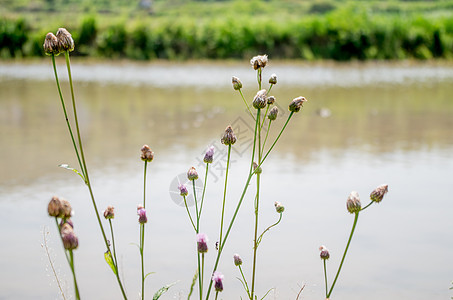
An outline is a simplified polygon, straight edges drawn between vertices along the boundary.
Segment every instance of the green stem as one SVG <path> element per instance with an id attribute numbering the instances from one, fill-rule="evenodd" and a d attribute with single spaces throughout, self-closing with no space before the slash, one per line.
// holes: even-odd
<path id="1" fill-rule="evenodd" d="M 145 293 L 144 286 L 145 277 L 144 270 L 144 238 L 145 228 L 145 224 L 140 224 L 140 245 L 141 263 L 141 276 L 142 274 L 141 283 L 141 296 L 142 300 L 144 300 L 144 291 Z"/>
<path id="2" fill-rule="evenodd" d="M 262 239 L 263 235 L 273 227 L 279 224 L 282 218 L 282 213 L 280 213 L 280 215 L 279 220 L 275 223 L 271 225 L 265 230 L 262 233 L 259 237 L 258 240 L 257 244 L 259 245 Z"/>
<path id="3" fill-rule="evenodd" d="M 196 194 L 195 184 L 195 180 L 192 180 L 193 189 L 194 195 L 195 206 L 196 214 L 196 233 L 199 233 L 199 214 L 197 201 Z"/>
<path id="4" fill-rule="evenodd" d="M 372 201 L 364 207 L 363 208 L 362 207 L 360 211 L 362 211 L 369 207 L 370 206 L 375 202 L 373 201 Z"/>
<path id="5" fill-rule="evenodd" d="M 205 255 L 206 254 L 202 253 L 202 266 L 201 271 L 202 271 L 201 275 L 202 281 L 202 289 L 203 291 L 204 279 L 204 271 L 205 259 Z"/>
<path id="6" fill-rule="evenodd" d="M 186 210 L 187 212 L 192 225 L 196 233 L 197 233 L 197 230 L 192 218 L 189 210 L 188 207 L 187 203 L 186 198 L 187 197 L 183 196 L 184 201 Z"/>
<path id="7" fill-rule="evenodd" d="M 267 92 L 267 94 L 269 94 L 273 86 L 273 84 L 270 84 L 270 86 Z"/>
<path id="8" fill-rule="evenodd" d="M 326 299 L 327 297 L 328 291 L 327 276 L 326 263 L 326 259 L 323 259 L 324 271 L 325 283 L 325 287 Z"/>
<path id="9" fill-rule="evenodd" d="M 71 270 L 73 274 L 74 284 L 76 299 L 79 300 L 80 300 L 80 296 L 77 282 L 75 273 L 74 260 L 73 251 L 71 250 L 67 250 L 69 251 L 70 259 L 70 264 Z"/>
<path id="10" fill-rule="evenodd" d="M 257 77 L 259 88 L 259 90 L 261 90 L 262 74 L 262 70 L 260 67 L 257 71 Z"/>
<path id="11" fill-rule="evenodd" d="M 266 110 L 265 114 L 264 114 L 262 122 L 260 126 L 260 131 L 261 131 L 264 125 L 265 120 L 270 106 L 270 104 L 268 104 Z"/>
<path id="12" fill-rule="evenodd" d="M 265 145 L 267 140 L 271 125 L 272 121 L 273 120 L 269 120 L 269 123 L 266 134 L 262 147 L 262 154 L 264 151 Z"/>
<path id="13" fill-rule="evenodd" d="M 222 206 L 221 219 L 220 229 L 219 242 L 219 247 L 222 240 L 223 234 L 222 236 L 223 231 L 223 227 L 224 213 L 226 197 L 227 187 L 227 182 L 228 176 L 229 166 L 231 151 L 231 145 L 232 144 L 228 145 L 227 164 L 226 169 L 225 180 L 224 189 Z"/>
<path id="14" fill-rule="evenodd" d="M 238 90 L 244 102 L 251 117 L 255 120 L 255 118 L 252 113 L 248 104 L 243 95 L 242 91 L 240 89 Z"/>
<path id="15" fill-rule="evenodd" d="M 111 231 L 112 243 L 113 255 L 115 267 L 116 267 L 116 272 L 118 275 L 118 263 L 116 255 L 116 251 L 115 244 L 114 236 L 113 227 L 111 219 L 107 219 L 109 220 L 110 229 Z"/>
<path id="16" fill-rule="evenodd" d="M 200 206 L 199 215 L 199 219 L 201 219 L 202 210 L 204 201 L 206 187 L 207 183 L 208 171 L 209 163 L 206 163 L 206 167 L 205 178 L 203 189 L 202 198 Z"/>
<path id="17" fill-rule="evenodd" d="M 61 228 L 58 222 L 58 220 L 56 216 L 55 218 L 56 224 L 58 231 L 59 236 L 61 237 Z M 71 265 L 70 259 L 66 250 L 64 249 L 65 256 L 69 265 Z"/>
<path id="18" fill-rule="evenodd" d="M 281 135 L 282 134 L 294 113 L 295 112 L 291 112 L 288 118 L 280 132 L 276 139 L 270 148 L 266 153 L 264 157 L 261 161 L 259 165 L 260 167 L 265 160 L 279 139 Z"/>
<path id="19" fill-rule="evenodd" d="M 198 269 L 198 273 L 199 273 L 198 279 L 199 283 L 199 296 L 200 300 L 202 300 L 202 275 L 200 263 L 200 254 L 197 250 Z"/>
<path id="20" fill-rule="evenodd" d="M 144 182 L 143 187 L 144 185 L 143 190 L 143 208 L 145 208 L 146 196 L 146 182 L 147 166 L 147 161 L 144 161 Z"/>
<path id="21" fill-rule="evenodd" d="M 246 288 L 246 292 L 247 292 L 249 298 L 251 298 L 249 288 L 245 277 L 243 273 L 242 269 L 240 265 L 238 265 L 240 272 Z"/>
<path id="22" fill-rule="evenodd" d="M 217 300 L 218 296 L 218 293 L 220 292 L 216 291 L 216 293 L 215 300 Z"/>
<path id="23" fill-rule="evenodd" d="M 339 275 L 346 256 L 347 252 L 355 230 L 357 223 L 359 215 L 358 211 L 355 215 L 354 222 L 351 231 L 345 250 L 341 261 L 337 272 L 334 280 L 328 294 L 327 293 L 327 298 L 329 298 L 334 288 L 334 287 Z"/>

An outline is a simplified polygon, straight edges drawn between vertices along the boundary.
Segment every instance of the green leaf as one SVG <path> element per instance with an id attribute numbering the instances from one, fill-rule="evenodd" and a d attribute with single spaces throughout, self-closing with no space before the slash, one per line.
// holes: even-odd
<path id="1" fill-rule="evenodd" d="M 156 292 L 153 297 L 153 300 L 155 300 L 159 299 L 161 295 L 168 291 L 168 289 L 177 283 L 178 282 L 174 282 L 174 283 L 169 284 L 163 287 Z"/>
<path id="2" fill-rule="evenodd" d="M 146 279 L 149 275 L 157 273 L 155 272 L 150 272 L 148 273 L 144 276 L 144 279 Z"/>
<path id="3" fill-rule="evenodd" d="M 271 292 L 269 291 L 271 291 L 275 288 L 270 288 L 272 289 L 269 289 L 266 293 L 261 299 L 262 300 Z"/>
<path id="4" fill-rule="evenodd" d="M 198 275 L 198 269 L 197 269 L 193 277 L 189 292 L 188 297 L 187 299 L 189 300 L 193 292 L 194 286 L 195 286 Z"/>
<path id="5" fill-rule="evenodd" d="M 60 164 L 59 167 L 69 170 L 70 170 L 74 172 L 80 176 L 85 183 L 85 179 L 84 177 L 79 171 L 71 167 L 67 164 Z"/>
<path id="6" fill-rule="evenodd" d="M 113 258 L 110 251 L 106 251 L 104 254 L 105 261 L 107 262 L 107 263 L 111 268 L 115 275 L 117 274 L 116 268 L 113 261 Z"/>

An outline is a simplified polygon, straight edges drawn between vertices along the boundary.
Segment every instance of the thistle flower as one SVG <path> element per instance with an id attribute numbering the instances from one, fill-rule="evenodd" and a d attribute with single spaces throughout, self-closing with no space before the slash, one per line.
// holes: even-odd
<path id="1" fill-rule="evenodd" d="M 260 167 L 259 166 L 256 162 L 253 162 L 253 169 L 256 174 L 261 174 L 262 172 L 262 168 Z"/>
<path id="2" fill-rule="evenodd" d="M 225 145 L 233 145 L 236 141 L 236 137 L 231 126 L 229 124 L 225 130 L 225 132 L 222 138 L 221 139 L 221 143 Z"/>
<path id="3" fill-rule="evenodd" d="M 223 291 L 223 281 L 224 277 L 219 271 L 215 271 L 213 274 L 212 279 L 214 281 L 214 285 L 216 292 L 220 292 Z"/>
<path id="4" fill-rule="evenodd" d="M 211 163 L 213 162 L 214 148 L 213 146 L 210 146 L 206 152 L 204 159 L 204 162 L 207 163 Z"/>
<path id="5" fill-rule="evenodd" d="M 207 241 L 208 243 L 208 238 L 206 234 L 204 233 L 199 233 L 196 235 L 197 243 L 197 248 L 199 253 L 206 253 L 208 250 Z"/>
<path id="6" fill-rule="evenodd" d="M 268 56 L 266 55 L 260 55 L 253 57 L 250 62 L 252 66 L 255 70 L 259 70 L 257 69 L 263 68 L 267 65 L 268 61 Z"/>
<path id="7" fill-rule="evenodd" d="M 59 28 L 56 35 L 58 42 L 58 46 L 61 52 L 64 51 L 68 51 L 70 52 L 74 50 L 74 42 L 72 37 L 70 33 L 64 28 Z"/>
<path id="8" fill-rule="evenodd" d="M 277 200 L 274 204 L 275 208 L 277 213 L 281 213 L 284 212 L 284 208 L 285 209 L 283 205 L 279 202 Z"/>
<path id="9" fill-rule="evenodd" d="M 323 245 L 319 247 L 320 253 L 320 258 L 324 260 L 328 260 L 330 256 L 328 249 Z"/>
<path id="10" fill-rule="evenodd" d="M 292 100 L 292 101 L 289 105 L 289 111 L 294 112 L 299 112 L 301 108 L 302 106 L 303 108 L 303 102 L 309 101 L 307 99 L 301 96 Z"/>
<path id="11" fill-rule="evenodd" d="M 234 257 L 234 262 L 235 266 L 239 266 L 242 265 L 242 260 L 240 256 L 238 256 L 240 255 L 236 253 L 235 255 L 234 253 L 233 259 Z"/>
<path id="12" fill-rule="evenodd" d="M 273 84 L 273 85 L 277 84 L 277 76 L 276 74 L 272 74 L 269 80 L 269 84 Z"/>
<path id="13" fill-rule="evenodd" d="M 154 153 L 150 148 L 149 146 L 145 144 L 145 145 L 142 146 L 141 151 L 141 159 L 144 161 L 150 162 L 152 161 L 154 157 Z"/>
<path id="14" fill-rule="evenodd" d="M 70 201 L 68 201 L 64 199 L 60 199 L 60 204 L 61 204 L 60 208 L 60 212 L 59 217 L 62 218 L 66 219 L 71 217 L 72 213 L 72 208 L 69 202 Z"/>
<path id="15" fill-rule="evenodd" d="M 147 221 L 146 210 L 142 207 L 144 206 L 139 205 L 137 208 L 137 214 L 139 217 L 139 219 L 138 220 L 140 224 L 144 224 L 148 222 Z"/>
<path id="16" fill-rule="evenodd" d="M 58 217 L 60 213 L 61 202 L 59 198 L 55 196 L 53 196 L 50 201 L 48 205 L 48 212 L 49 216 Z"/>
<path id="17" fill-rule="evenodd" d="M 180 195 L 182 196 L 186 196 L 188 195 L 188 191 L 187 187 L 183 184 L 179 184 L 178 188 L 180 191 Z"/>
<path id="18" fill-rule="evenodd" d="M 278 109 L 275 105 L 275 107 L 273 107 L 270 111 L 268 115 L 268 119 L 271 120 L 276 120 L 278 113 Z"/>
<path id="19" fill-rule="evenodd" d="M 50 55 L 54 54 L 55 55 L 59 55 L 60 52 L 58 44 L 58 40 L 56 36 L 52 33 L 48 32 L 45 38 L 45 40 L 43 46 L 44 51 L 46 55 Z"/>
<path id="20" fill-rule="evenodd" d="M 113 219 L 115 215 L 114 212 L 114 207 L 112 206 L 107 206 L 107 207 L 103 214 L 105 219 Z"/>
<path id="21" fill-rule="evenodd" d="M 275 102 L 275 98 L 274 96 L 271 96 L 267 97 L 267 104 L 270 105 L 274 104 Z"/>
<path id="22" fill-rule="evenodd" d="M 258 108 L 262 109 L 262 108 L 266 107 L 267 102 L 266 95 L 267 91 L 265 89 L 261 89 L 263 90 L 258 91 L 254 98 L 253 103 L 252 103 L 254 108 L 258 109 Z"/>
<path id="23" fill-rule="evenodd" d="M 240 90 L 242 88 L 242 84 L 241 80 L 237 77 L 233 76 L 232 78 L 232 82 L 234 90 Z"/>
<path id="24" fill-rule="evenodd" d="M 361 204 L 359 196 L 357 192 L 356 191 L 352 191 L 349 196 L 347 200 L 347 209 L 351 214 L 360 212 L 361 208 Z"/>
<path id="25" fill-rule="evenodd" d="M 388 191 L 388 186 L 387 184 L 383 184 L 371 192 L 370 197 L 371 200 L 377 203 L 381 202 L 384 196 Z"/>
<path id="26" fill-rule="evenodd" d="M 190 181 L 198 179 L 198 174 L 195 168 L 193 167 L 192 167 L 188 170 L 187 175 L 187 176 Z"/>
<path id="27" fill-rule="evenodd" d="M 60 232 L 64 248 L 68 250 L 72 250 L 77 248 L 78 246 L 78 239 L 76 235 L 75 235 L 72 227 L 67 223 L 65 223 L 61 228 Z"/>

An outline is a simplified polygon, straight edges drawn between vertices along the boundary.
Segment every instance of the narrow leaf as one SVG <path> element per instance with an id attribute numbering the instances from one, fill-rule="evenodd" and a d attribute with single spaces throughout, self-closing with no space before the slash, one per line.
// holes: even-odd
<path id="1" fill-rule="evenodd" d="M 154 272 L 151 272 L 147 273 L 144 277 L 145 280 L 149 275 L 154 274 L 156 273 Z"/>
<path id="2" fill-rule="evenodd" d="M 275 288 L 270 288 L 272 289 L 269 289 L 266 293 L 261 299 L 262 300 L 271 292 L 269 291 L 271 291 Z"/>
<path id="3" fill-rule="evenodd" d="M 169 284 L 163 287 L 156 292 L 153 297 L 153 300 L 155 300 L 159 299 L 161 295 L 168 291 L 168 289 L 177 283 L 178 282 L 174 282 L 174 283 Z"/>
<path id="4" fill-rule="evenodd" d="M 187 300 L 188 299 L 189 300 L 193 292 L 194 286 L 195 286 L 198 275 L 198 269 L 197 269 L 192 280 L 191 287 L 190 285 L 190 290 L 188 296 Z"/>
<path id="5" fill-rule="evenodd" d="M 67 164 L 60 164 L 59 167 L 69 170 L 73 171 L 74 172 L 79 175 L 82 179 L 84 182 L 85 180 L 85 179 L 83 175 L 77 170 L 71 167 Z"/>
<path id="6" fill-rule="evenodd" d="M 117 274 L 116 270 L 111 253 L 110 251 L 106 251 L 104 254 L 105 261 L 107 262 L 107 263 L 111 268 L 115 275 Z"/>

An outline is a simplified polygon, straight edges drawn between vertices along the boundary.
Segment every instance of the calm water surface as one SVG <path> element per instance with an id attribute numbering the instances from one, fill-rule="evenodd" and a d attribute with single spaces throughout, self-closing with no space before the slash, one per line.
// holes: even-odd
<path id="1" fill-rule="evenodd" d="M 292 98 L 301 95 L 310 100 L 301 112 L 294 116 L 275 149 L 263 166 L 260 229 L 278 220 L 272 203 L 280 200 L 286 208 L 282 222 L 265 236 L 258 253 L 258 295 L 273 287 L 268 299 L 295 299 L 300 287 L 304 284 L 303 299 L 323 299 L 324 281 L 318 248 L 322 243 L 330 249 L 329 278 L 331 283 L 342 254 L 354 218 L 345 209 L 346 198 L 352 190 L 358 191 L 364 204 L 371 189 L 388 182 L 390 191 L 382 203 L 372 206 L 362 214 L 332 299 L 449 299 L 453 294 L 449 288 L 453 279 L 453 228 L 451 192 L 453 167 L 453 66 L 440 64 L 301 64 L 272 62 L 263 75 L 278 74 L 279 82 L 272 90 L 283 115 L 272 124 L 270 140 L 274 139 L 289 113 L 285 109 Z M 166 283 L 177 282 L 162 299 L 185 299 L 195 270 L 194 237 L 184 208 L 174 201 L 172 181 L 193 166 L 204 172 L 199 164 L 207 145 L 219 147 L 211 170 L 201 228 L 211 238 L 206 263 L 208 273 L 214 259 L 223 187 L 225 148 L 218 139 L 228 123 L 238 128 L 238 142 L 232 157 L 226 215 L 229 222 L 246 178 L 250 154 L 250 120 L 239 96 L 231 87 L 231 75 L 242 78 L 246 99 L 252 99 L 257 89 L 254 72 L 246 63 L 188 63 L 178 64 L 92 63 L 73 61 L 73 70 L 80 121 L 93 188 L 101 211 L 109 204 L 116 206 L 115 231 L 121 270 L 130 299 L 137 299 L 140 288 L 140 262 L 137 247 L 139 232 L 135 206 L 142 201 L 143 164 L 139 159 L 139 149 L 146 142 L 156 152 L 148 174 L 146 270 L 156 272 L 147 279 L 147 297 Z M 0 64 L 0 232 L 0 299 L 60 299 L 58 289 L 45 252 L 41 246 L 46 231 L 50 253 L 67 293 L 72 294 L 71 275 L 64 258 L 54 223 L 47 215 L 46 208 L 51 195 L 58 195 L 71 201 L 75 214 L 73 219 L 80 244 L 75 257 L 79 285 L 84 299 L 120 299 L 115 279 L 103 260 L 104 247 L 86 188 L 75 174 L 57 167 L 61 163 L 76 164 L 58 98 L 50 62 Z M 225 275 L 223 299 L 237 299 L 244 295 L 232 257 L 235 252 L 242 255 L 246 276 L 251 272 L 253 229 L 253 183 L 223 253 L 219 268 Z M 64 68 L 60 66 L 64 92 L 69 97 Z"/>

